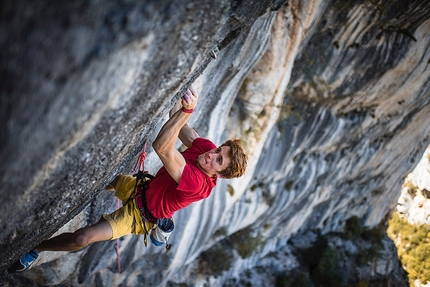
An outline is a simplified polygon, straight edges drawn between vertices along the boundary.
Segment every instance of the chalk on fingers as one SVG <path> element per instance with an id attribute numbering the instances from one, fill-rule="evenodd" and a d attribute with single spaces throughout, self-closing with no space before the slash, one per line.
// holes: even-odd
<path id="1" fill-rule="evenodd" d="M 193 93 L 191 94 L 197 95 L 196 91 L 195 90 L 192 86 L 191 84 L 189 88 L 189 90 Z"/>
<path id="2" fill-rule="evenodd" d="M 184 100 L 188 103 L 190 100 L 191 99 L 189 94 L 188 91 L 188 89 L 183 97 Z"/>

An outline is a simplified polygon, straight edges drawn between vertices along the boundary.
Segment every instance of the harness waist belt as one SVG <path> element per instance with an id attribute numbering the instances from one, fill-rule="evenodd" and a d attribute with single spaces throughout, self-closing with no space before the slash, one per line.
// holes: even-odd
<path id="1" fill-rule="evenodd" d="M 147 206 L 146 197 L 146 192 L 148 185 L 149 184 L 145 181 L 144 180 L 142 184 L 138 184 L 136 187 L 135 199 L 137 208 L 138 208 L 143 219 L 144 220 L 150 223 L 157 224 L 157 222 L 158 218 L 155 218 L 149 210 Z"/>

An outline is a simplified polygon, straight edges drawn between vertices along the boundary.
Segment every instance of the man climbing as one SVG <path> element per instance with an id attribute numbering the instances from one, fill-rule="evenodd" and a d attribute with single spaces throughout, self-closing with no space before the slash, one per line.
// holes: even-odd
<path id="1" fill-rule="evenodd" d="M 198 94 L 190 87 L 185 96 L 170 110 L 170 118 L 164 125 L 152 145 L 164 165 L 157 173 L 153 179 L 149 179 L 144 186 L 143 191 L 136 188 L 136 177 L 128 175 L 119 175 L 107 186 L 106 190 L 116 190 L 115 195 L 124 202 L 121 208 L 110 214 L 104 214 L 100 221 L 94 225 L 82 228 L 72 233 L 64 233 L 44 241 L 28 253 L 23 256 L 8 269 L 9 273 L 23 271 L 29 268 L 43 251 L 77 251 L 94 242 L 112 240 L 128 234 L 144 234 L 146 242 L 146 236 L 155 224 L 166 227 L 167 231 L 173 229 L 173 222 L 171 218 L 175 212 L 187 206 L 192 203 L 208 197 L 215 186 L 218 178 L 231 178 L 243 176 L 246 168 L 247 158 L 238 139 L 229 140 L 217 148 L 210 140 L 199 137 L 196 131 L 188 125 L 188 121 L 198 102 Z M 175 149 L 175 144 L 178 137 L 187 148 L 182 154 Z"/>

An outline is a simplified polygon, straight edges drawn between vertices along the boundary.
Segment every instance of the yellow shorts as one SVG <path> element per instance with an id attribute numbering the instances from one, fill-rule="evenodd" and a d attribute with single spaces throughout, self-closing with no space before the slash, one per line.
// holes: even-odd
<path id="1" fill-rule="evenodd" d="M 134 189 L 137 178 L 130 175 L 121 175 L 116 185 L 116 189 L 115 196 L 121 200 L 123 205 L 121 208 L 110 214 L 104 214 L 103 218 L 109 222 L 113 233 L 112 240 L 129 234 L 144 234 L 148 232 L 153 228 L 154 224 L 143 221 L 134 199 Z"/>

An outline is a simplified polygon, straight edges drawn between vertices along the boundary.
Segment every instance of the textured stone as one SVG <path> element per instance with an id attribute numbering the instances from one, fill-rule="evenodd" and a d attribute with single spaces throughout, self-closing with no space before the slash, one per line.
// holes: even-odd
<path id="1" fill-rule="evenodd" d="M 199 105 L 189 123 L 201 134 L 219 143 L 231 136 L 243 137 L 250 159 L 247 175 L 237 180 L 221 181 L 209 199 L 192 205 L 176 214 L 176 229 L 168 252 L 153 247 L 143 248 L 142 238 L 128 235 L 121 243 L 123 273 L 118 274 L 114 242 L 99 243 L 77 253 L 56 255 L 44 253 L 34 270 L 1 279 L 7 284 L 33 286 L 53 284 L 96 286 L 189 285 L 222 285 L 239 279 L 255 266 L 278 266 L 276 272 L 285 272 L 297 267 L 298 262 L 289 251 L 288 239 L 300 231 L 342 232 L 346 218 L 357 215 L 367 227 L 385 222 L 396 205 L 403 179 L 413 168 L 430 141 L 430 71 L 428 67 L 430 56 L 430 4 L 426 1 L 334 1 L 329 3 L 321 1 L 85 1 L 61 2 L 2 1 L 0 33 L 1 58 L 0 169 L 0 246 L 2 271 L 22 254 L 60 229 L 68 231 L 96 222 L 102 214 L 115 209 L 115 198 L 103 189 L 119 172 L 128 172 L 144 141 L 151 142 L 173 104 L 192 81 L 200 95 Z M 232 267 L 217 278 L 199 273 L 197 256 L 217 242 L 250 225 L 264 240 L 249 259 L 235 257 Z M 149 147 L 147 170 L 155 172 L 161 164 Z M 281 262 L 268 255 L 278 250 L 284 251 Z M 216 45 L 220 51 L 214 61 L 209 54 Z"/>
<path id="2" fill-rule="evenodd" d="M 430 202 L 429 198 L 430 194 L 430 161 L 429 157 L 430 153 L 430 145 L 426 150 L 414 169 L 406 178 L 402 188 L 401 194 L 398 201 L 397 211 L 412 224 L 430 224 Z"/>

